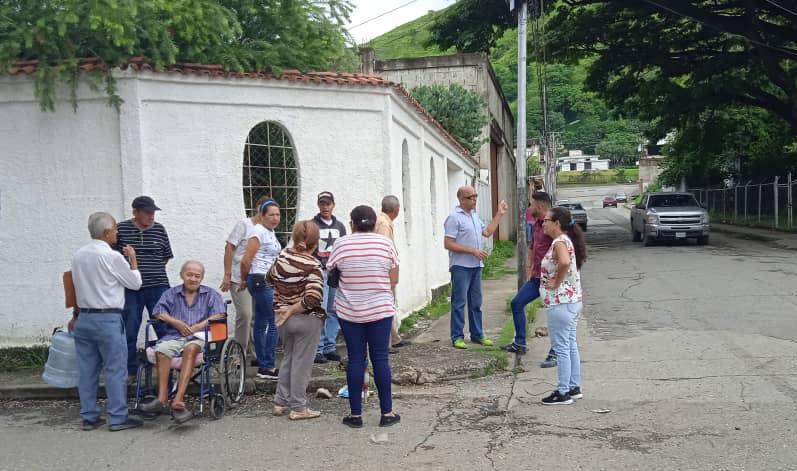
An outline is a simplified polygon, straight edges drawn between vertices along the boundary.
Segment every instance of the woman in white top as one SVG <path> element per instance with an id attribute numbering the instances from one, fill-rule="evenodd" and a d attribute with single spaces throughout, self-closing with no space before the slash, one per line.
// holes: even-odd
<path id="1" fill-rule="evenodd" d="M 246 234 L 247 245 L 245 254 L 241 262 L 241 280 L 246 280 L 246 285 L 241 285 L 240 290 L 248 288 L 255 302 L 255 311 L 254 334 L 255 351 L 259 365 L 257 376 L 264 379 L 278 379 L 278 371 L 276 364 L 276 348 L 278 335 L 273 306 L 273 288 L 266 282 L 266 275 L 277 258 L 282 248 L 274 232 L 280 221 L 280 207 L 274 200 L 268 199 L 257 208 L 260 215 L 260 223 L 251 227 Z"/>
<path id="2" fill-rule="evenodd" d="M 540 296 L 547 311 L 548 326 L 552 347 L 556 354 L 558 362 L 558 381 L 557 390 L 541 401 L 547 405 L 572 404 L 574 399 L 580 399 L 583 395 L 580 388 L 580 359 L 576 337 L 576 330 L 578 318 L 582 309 L 582 291 L 579 271 L 586 259 L 586 251 L 584 233 L 572 218 L 570 211 L 565 208 L 555 207 L 548 212 L 543 222 L 543 230 L 553 241 L 541 264 Z"/>

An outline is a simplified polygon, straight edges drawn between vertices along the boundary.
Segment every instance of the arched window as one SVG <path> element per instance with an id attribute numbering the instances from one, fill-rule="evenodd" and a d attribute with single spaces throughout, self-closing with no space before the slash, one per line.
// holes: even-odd
<path id="1" fill-rule="evenodd" d="M 432 224 L 432 228 L 433 236 L 436 236 L 437 224 L 437 193 L 436 184 L 435 161 L 434 157 L 431 157 L 429 162 L 430 166 L 430 200 Z"/>
<path id="2" fill-rule="evenodd" d="M 411 200 L 411 196 L 412 192 L 411 187 L 411 177 L 410 162 L 407 139 L 402 141 L 402 201 L 404 225 L 408 243 L 411 239 Z"/>
<path id="3" fill-rule="evenodd" d="M 280 204 L 281 211 L 281 223 L 275 230 L 282 245 L 286 245 L 290 237 L 296 218 L 299 194 L 299 176 L 294 147 L 286 130 L 275 122 L 262 122 L 250 130 L 246 140 L 243 156 L 243 191 L 244 205 L 248 215 L 253 214 L 255 204 L 262 195 L 269 196 Z"/>

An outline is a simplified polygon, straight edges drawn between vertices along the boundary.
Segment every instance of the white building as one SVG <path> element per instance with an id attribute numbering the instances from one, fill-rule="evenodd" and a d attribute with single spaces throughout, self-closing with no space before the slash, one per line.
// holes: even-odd
<path id="1" fill-rule="evenodd" d="M 28 344 L 48 337 L 54 326 L 63 325 L 69 313 L 64 309 L 61 279 L 75 250 L 88 240 L 87 217 L 98 209 L 113 213 L 119 221 L 131 217 L 131 199 L 142 194 L 151 195 L 163 210 L 156 217 L 168 230 L 176 259 L 167 265 L 172 284 L 179 284 L 179 265 L 188 258 L 202 260 L 207 266 L 206 284 L 218 287 L 222 274 L 224 240 L 235 223 L 262 193 L 271 193 L 283 206 L 284 233 L 296 219 L 310 218 L 317 212 L 316 193 L 326 189 L 336 194 L 336 215 L 346 222 L 351 208 L 362 203 L 378 208 L 382 195 L 393 194 L 403 198 L 404 211 L 397 221 L 397 244 L 402 263 L 398 297 L 404 315 L 427 302 L 433 289 L 449 282 L 447 254 L 443 248 L 442 222 L 455 203 L 456 188 L 474 182 L 480 165 L 398 85 L 375 76 L 287 71 L 279 78 L 261 75 L 227 74 L 215 66 L 182 66 L 158 73 L 142 62 L 132 62 L 128 68 L 115 72 L 119 95 L 125 100 L 119 112 L 106 104 L 108 98 L 81 85 L 76 113 L 66 101 L 58 102 L 55 113 L 42 112 L 32 90 L 35 65 L 12 69 L 11 76 L 0 77 L 0 205 L 0 346 Z M 489 191 L 482 191 L 480 203 L 490 210 Z"/>
<path id="2" fill-rule="evenodd" d="M 581 150 L 569 150 L 567 156 L 557 157 L 557 171 L 563 171 L 608 170 L 610 161 L 606 159 L 600 159 L 600 155 L 584 155 Z"/>

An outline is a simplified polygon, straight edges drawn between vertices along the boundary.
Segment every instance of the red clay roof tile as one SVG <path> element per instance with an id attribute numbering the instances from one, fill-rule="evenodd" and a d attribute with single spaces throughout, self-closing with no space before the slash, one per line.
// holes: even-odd
<path id="1" fill-rule="evenodd" d="M 379 86 L 393 89 L 420 114 L 423 120 L 429 123 L 455 148 L 464 156 L 473 162 L 477 160 L 452 135 L 421 106 L 403 86 L 377 75 L 372 75 L 356 73 L 345 73 L 330 71 L 312 71 L 304 73 L 295 69 L 284 69 L 280 75 L 258 72 L 226 71 L 221 65 L 211 64 L 187 63 L 174 64 L 163 68 L 155 66 L 147 61 L 141 56 L 130 57 L 127 64 L 123 65 L 121 69 L 130 69 L 134 71 L 150 71 L 158 73 L 189 75 L 202 75 L 235 78 L 245 78 L 267 80 L 273 80 L 304 83 L 333 84 L 348 86 Z M 10 68 L 10 75 L 30 75 L 36 72 L 39 61 L 35 60 L 16 61 Z M 79 65 L 82 70 L 89 71 L 105 67 L 104 62 L 98 58 L 89 58 L 79 60 Z"/>

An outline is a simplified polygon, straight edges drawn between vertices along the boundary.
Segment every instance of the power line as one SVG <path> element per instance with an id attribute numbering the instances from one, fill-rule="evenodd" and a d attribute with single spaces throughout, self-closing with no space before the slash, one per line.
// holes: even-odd
<path id="1" fill-rule="evenodd" d="M 742 34 L 730 31 L 708 22 L 678 11 L 651 0 L 641 0 L 644 2 L 681 17 L 690 19 L 720 32 L 743 38 L 753 44 L 785 54 L 797 58 L 797 51 L 778 47 L 750 38 Z"/>
<path id="2" fill-rule="evenodd" d="M 376 16 L 346 29 L 351 30 L 366 24 L 370 22 L 385 16 L 407 6 L 414 3 L 419 0 L 412 0 L 405 3 L 395 8 L 383 13 Z"/>
<path id="3" fill-rule="evenodd" d="M 767 3 L 776 7 L 777 8 L 797 17 L 797 12 L 796 12 L 785 7 L 779 4 L 772 0 L 763 0 Z"/>

